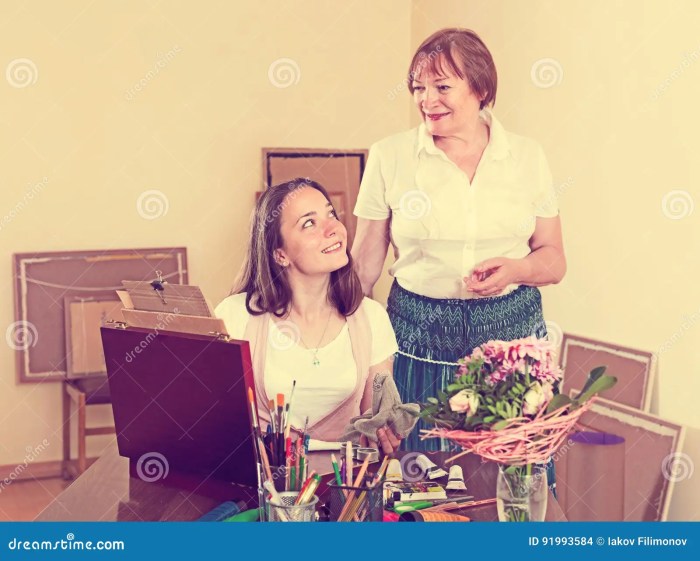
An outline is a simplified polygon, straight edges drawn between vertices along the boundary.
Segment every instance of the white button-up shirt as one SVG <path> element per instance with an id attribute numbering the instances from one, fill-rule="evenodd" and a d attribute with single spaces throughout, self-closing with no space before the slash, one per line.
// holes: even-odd
<path id="1" fill-rule="evenodd" d="M 438 148 L 423 124 L 414 129 L 388 137 L 372 145 L 354 212 L 360 218 L 382 220 L 391 217 L 391 238 L 396 258 L 390 272 L 404 289 L 431 298 L 473 298 L 475 293 L 467 292 L 463 277 L 470 275 L 477 264 L 492 257 L 523 258 L 530 253 L 528 242 L 534 231 L 536 217 L 557 217 L 558 210 L 551 174 L 542 147 L 535 141 L 506 131 L 489 110 L 483 110 L 480 116 L 489 127 L 490 137 L 472 182 L 465 173 Z M 510 285 L 502 294 L 512 291 L 518 285 Z"/>

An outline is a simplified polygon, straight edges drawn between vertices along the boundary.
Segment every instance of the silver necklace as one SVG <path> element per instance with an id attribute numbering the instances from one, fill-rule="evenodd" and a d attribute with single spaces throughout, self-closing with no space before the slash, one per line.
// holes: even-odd
<path id="1" fill-rule="evenodd" d="M 317 356 L 322 342 L 324 338 L 328 328 L 332 314 L 332 309 L 331 307 L 328 317 L 327 322 L 322 335 L 320 339 L 317 344 L 317 348 L 313 349 L 306 344 L 301 336 L 301 332 L 299 333 L 299 337 L 302 343 L 307 350 L 311 351 L 313 357 L 312 364 L 317 367 L 320 365 L 320 361 Z"/>

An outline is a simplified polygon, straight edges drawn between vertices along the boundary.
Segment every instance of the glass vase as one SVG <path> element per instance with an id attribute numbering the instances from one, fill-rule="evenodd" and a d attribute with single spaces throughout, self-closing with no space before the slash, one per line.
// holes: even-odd
<path id="1" fill-rule="evenodd" d="M 546 467 L 542 465 L 508 466 L 500 465 L 497 481 L 497 506 L 499 521 L 516 522 L 543 521 L 546 513 L 548 490 Z"/>

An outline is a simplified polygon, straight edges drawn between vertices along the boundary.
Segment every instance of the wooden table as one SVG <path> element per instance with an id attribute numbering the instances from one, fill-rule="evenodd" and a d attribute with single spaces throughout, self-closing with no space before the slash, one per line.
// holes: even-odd
<path id="1" fill-rule="evenodd" d="M 129 460 L 119 456 L 116 447 L 110 449 L 35 518 L 39 521 L 188 521 L 195 520 L 226 500 L 245 499 L 251 508 L 256 506 L 256 497 L 250 489 L 211 482 L 202 483 L 201 479 L 169 476 L 167 485 L 162 482 L 146 482 L 134 475 L 130 475 Z M 455 462 L 462 466 L 468 491 L 477 500 L 495 497 L 497 469 L 495 464 L 481 461 L 478 456 L 466 455 Z M 497 521 L 496 505 L 493 504 L 469 509 L 463 513 L 475 521 Z M 565 517 L 555 498 L 550 494 L 548 500 L 546 521 L 566 521 Z M 327 454 L 310 454 L 312 467 L 320 473 L 326 473 L 330 464 Z M 446 453 L 432 453 L 428 456 L 440 466 L 450 456 Z M 397 453 L 398 457 L 411 453 Z M 462 511 L 456 510 L 450 512 L 458 514 Z"/>

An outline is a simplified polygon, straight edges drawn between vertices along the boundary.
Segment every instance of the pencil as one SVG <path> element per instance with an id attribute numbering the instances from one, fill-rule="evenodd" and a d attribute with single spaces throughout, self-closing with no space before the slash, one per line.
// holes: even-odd
<path id="1" fill-rule="evenodd" d="M 349 493 L 344 506 L 339 516 L 338 521 L 347 521 L 346 516 L 349 511 L 352 504 L 355 498 L 355 488 Z M 369 464 L 369 456 L 365 458 L 364 462 L 361 467 L 355 480 L 353 487 L 358 487 L 362 482 L 368 466 Z"/>
<path id="2" fill-rule="evenodd" d="M 346 447 L 346 465 L 345 463 L 346 469 L 346 485 L 350 487 L 353 483 L 352 478 L 353 469 L 352 448 L 352 442 L 347 440 Z"/>
<path id="3" fill-rule="evenodd" d="M 308 487 L 316 476 L 316 471 L 313 469 L 310 475 L 304 482 L 300 489 L 300 491 L 295 501 L 295 505 L 300 504 L 303 497 L 306 492 Z"/>
<path id="4" fill-rule="evenodd" d="M 354 519 L 355 521 L 359 521 L 366 514 L 358 512 L 360 508 L 365 500 L 368 491 L 363 490 L 350 508 L 350 511 L 347 516 L 348 519 Z M 374 488 L 381 481 L 388 466 L 389 457 L 385 456 L 376 475 L 369 485 L 370 489 Z M 364 509 L 366 512 L 367 508 Z"/>
<path id="5" fill-rule="evenodd" d="M 335 480 L 337 485 L 341 486 L 342 485 L 342 481 L 336 456 L 332 452 L 331 457 L 332 465 L 335 476 Z"/>

